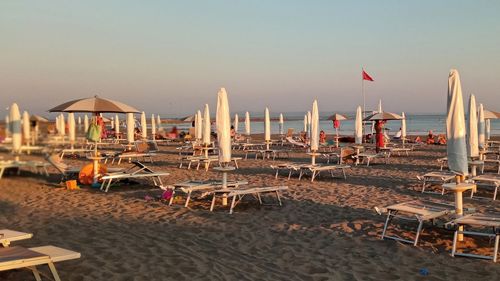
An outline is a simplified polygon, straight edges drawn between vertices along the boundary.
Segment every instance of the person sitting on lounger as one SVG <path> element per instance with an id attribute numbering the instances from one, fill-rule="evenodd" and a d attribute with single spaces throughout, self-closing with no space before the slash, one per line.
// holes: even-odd
<path id="1" fill-rule="evenodd" d="M 429 144 L 433 144 L 435 143 L 434 136 L 432 130 L 430 130 L 427 137 L 426 143 Z"/>
<path id="2" fill-rule="evenodd" d="M 439 135 L 437 141 L 437 143 L 435 144 L 442 145 L 446 145 L 447 143 L 446 139 L 444 135 Z"/>
<path id="3" fill-rule="evenodd" d="M 231 126 L 230 134 L 231 138 L 233 138 L 234 139 L 236 135 L 236 132 L 234 126 Z"/>
<path id="4" fill-rule="evenodd" d="M 394 135 L 393 139 L 397 140 L 401 139 L 402 133 L 401 127 L 398 132 Z"/>
<path id="5" fill-rule="evenodd" d="M 326 143 L 326 133 L 322 130 L 321 129 L 319 136 L 319 143 L 323 144 Z"/>

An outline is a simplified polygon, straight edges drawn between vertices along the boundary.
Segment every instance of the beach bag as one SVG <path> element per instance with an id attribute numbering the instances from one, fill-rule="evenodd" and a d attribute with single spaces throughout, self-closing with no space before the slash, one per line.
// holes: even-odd
<path id="1" fill-rule="evenodd" d="M 100 140 L 101 132 L 101 127 L 96 124 L 91 124 L 89 127 L 86 138 L 90 141 L 98 142 Z"/>

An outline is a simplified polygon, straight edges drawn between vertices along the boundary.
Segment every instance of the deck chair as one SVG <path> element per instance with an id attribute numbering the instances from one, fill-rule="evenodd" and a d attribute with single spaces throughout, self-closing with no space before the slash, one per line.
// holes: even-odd
<path id="1" fill-rule="evenodd" d="M 386 238 L 412 244 L 416 247 L 423 227 L 424 222 L 429 221 L 433 224 L 435 219 L 454 213 L 454 206 L 449 204 L 429 201 L 417 200 L 392 205 L 382 208 L 375 207 L 375 209 L 379 215 L 387 212 L 387 216 L 381 237 L 382 240 Z M 415 239 L 411 240 L 405 239 L 394 235 L 392 236 L 387 235 L 387 229 L 393 218 L 397 218 L 412 221 L 417 221 L 418 225 L 416 231 Z M 401 212 L 404 215 L 400 215 Z"/>
<path id="2" fill-rule="evenodd" d="M 224 189 L 219 189 L 212 192 L 213 195 L 211 204 L 210 211 L 213 211 L 215 204 L 217 196 L 229 198 L 233 197 L 232 198 L 230 207 L 229 214 L 232 214 L 235 206 L 247 195 L 252 195 L 258 199 L 260 205 L 264 205 L 262 200 L 261 195 L 267 193 L 274 193 L 278 202 L 278 206 L 282 206 L 282 203 L 280 195 L 281 192 L 289 188 L 286 186 L 273 186 L 271 187 L 252 187 L 238 188 L 230 189 L 232 188 Z"/>
<path id="3" fill-rule="evenodd" d="M 299 181 L 305 173 L 305 172 L 309 171 L 311 174 L 311 182 L 313 182 L 316 177 L 320 175 L 321 172 L 329 172 L 332 178 L 334 177 L 333 172 L 336 170 L 341 170 L 344 179 L 347 179 L 345 171 L 347 169 L 351 167 L 348 165 L 343 164 L 333 165 L 314 165 L 308 164 L 310 165 L 301 165 L 300 168 Z"/>
<path id="4" fill-rule="evenodd" d="M 61 279 L 55 267 L 54 263 L 80 258 L 82 254 L 76 252 L 53 246 L 46 246 L 30 248 L 26 248 L 18 246 L 13 247 L 0 248 L 0 271 L 3 271 L 19 269 L 27 269 L 31 270 L 34 276 L 35 280 L 40 281 L 42 273 L 38 271 L 37 266 L 47 265 L 49 267 L 53 280 L 60 281 Z"/>
<path id="5" fill-rule="evenodd" d="M 273 164 L 269 166 L 274 170 L 276 170 L 275 175 L 275 179 L 277 179 L 280 171 L 285 170 L 289 171 L 288 172 L 288 181 L 293 173 L 294 172 L 299 172 L 300 174 L 300 164 L 292 163 L 282 163 L 278 164 Z"/>
<path id="6" fill-rule="evenodd" d="M 424 193 L 426 188 L 429 183 L 434 183 L 441 184 L 448 183 L 454 180 L 456 175 L 454 173 L 448 172 L 430 172 L 418 177 L 416 178 L 422 181 L 422 188 L 421 192 Z M 441 194 L 443 195 L 445 190 L 443 187 L 442 190 Z"/>
<path id="7" fill-rule="evenodd" d="M 47 155 L 46 158 L 47 162 L 51 164 L 61 175 L 61 182 L 68 180 L 68 179 L 77 177 L 80 170 L 80 168 L 72 167 L 69 166 L 61 160 L 57 153 L 53 153 L 55 154 Z"/>
<path id="8" fill-rule="evenodd" d="M 486 214 L 481 214 L 478 213 L 474 214 L 466 215 L 455 219 L 448 223 L 447 226 L 451 226 L 455 228 L 452 251 L 451 254 L 453 257 L 458 256 L 462 256 L 485 259 L 493 260 L 493 262 L 497 262 L 500 238 L 500 215 Z M 458 238 L 460 234 L 464 235 L 485 237 L 489 237 L 490 239 L 494 239 L 493 254 L 492 256 L 481 255 L 462 252 L 457 250 Z M 465 230 L 465 227 L 469 228 L 478 229 L 474 231 L 469 230 Z"/>
<path id="9" fill-rule="evenodd" d="M 500 186 L 500 175 L 494 174 L 484 174 L 472 178 L 473 182 L 482 186 L 491 186 L 494 188 L 493 199 L 494 200 L 496 200 L 498 189 Z M 473 197 L 474 191 L 472 191 L 471 194 L 471 198 Z"/>
<path id="10" fill-rule="evenodd" d="M 17 163 L 13 161 L 0 161 L 0 179 L 1 179 L 4 173 L 7 169 L 11 169 L 20 168 L 20 165 Z"/>
<path id="11" fill-rule="evenodd" d="M 111 185 L 114 181 L 129 179 L 136 179 L 140 178 L 151 179 L 155 186 L 161 187 L 163 184 L 161 178 L 163 176 L 168 176 L 170 173 L 162 172 L 156 172 L 151 169 L 142 163 L 138 161 L 132 161 L 133 166 L 128 169 L 123 171 L 104 174 L 101 179 L 102 181 L 100 189 L 101 191 L 108 192 Z"/>
<path id="12" fill-rule="evenodd" d="M 184 207 L 188 207 L 191 197 L 192 193 L 202 192 L 202 198 L 208 194 L 212 191 L 218 188 L 222 188 L 222 182 L 217 180 L 207 180 L 203 181 L 193 180 L 189 180 L 187 181 L 163 187 L 161 189 L 167 190 L 171 190 L 172 192 L 169 202 L 169 206 L 172 205 L 175 195 L 177 191 L 181 191 L 186 194 L 186 199 Z M 239 187 L 241 185 L 245 185 L 249 183 L 245 181 L 228 181 L 227 183 L 228 187 L 233 188 Z"/>
<path id="13" fill-rule="evenodd" d="M 384 158 L 387 165 L 390 154 L 381 152 L 379 153 L 372 153 L 364 152 L 356 155 L 354 157 L 361 159 L 360 163 L 363 164 L 365 161 L 366 159 L 366 166 L 369 166 L 370 163 L 373 159 L 378 158 Z M 359 162 L 360 161 L 356 161 L 356 166 Z"/>
<path id="14" fill-rule="evenodd" d="M 9 247 L 11 243 L 12 242 L 32 238 L 33 234 L 16 231 L 7 229 L 0 229 L 0 244 L 4 247 Z"/>

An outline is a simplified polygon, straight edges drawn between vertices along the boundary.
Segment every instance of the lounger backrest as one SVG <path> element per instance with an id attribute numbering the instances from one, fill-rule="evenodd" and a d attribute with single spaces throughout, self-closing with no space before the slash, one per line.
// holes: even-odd
<path id="1" fill-rule="evenodd" d="M 64 175 L 68 169 L 68 165 L 67 165 L 61 161 L 59 155 L 57 154 L 53 154 L 46 157 L 46 160 L 57 169 L 60 173 Z"/>
<path id="2" fill-rule="evenodd" d="M 288 137 L 292 137 L 294 132 L 294 129 L 292 128 L 288 128 L 286 136 Z"/>
<path id="3" fill-rule="evenodd" d="M 355 154 L 355 153 L 354 149 L 350 148 L 343 147 L 345 148 L 341 148 L 340 157 L 340 163 L 344 163 L 343 162 L 346 158 L 350 157 Z"/>
<path id="4" fill-rule="evenodd" d="M 137 142 L 136 145 L 136 151 L 140 153 L 148 152 L 148 144 L 145 142 Z"/>
<path id="5" fill-rule="evenodd" d="M 156 141 L 150 141 L 147 143 L 148 147 L 148 151 L 150 152 L 154 152 L 159 150 L 158 146 Z"/>
<path id="6" fill-rule="evenodd" d="M 150 173 L 154 173 L 155 172 L 141 162 L 139 161 L 133 161 L 132 163 L 139 168 L 144 171 L 146 171 Z"/>

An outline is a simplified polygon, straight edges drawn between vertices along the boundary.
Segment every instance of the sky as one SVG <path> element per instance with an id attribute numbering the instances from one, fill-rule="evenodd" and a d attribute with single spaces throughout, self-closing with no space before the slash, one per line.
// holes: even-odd
<path id="1" fill-rule="evenodd" d="M 452 67 L 459 70 L 465 97 L 472 93 L 489 109 L 500 111 L 500 16 L 500 1 L 419 1 L 249 0 L 109 1 L 42 1 L 2 0 L 0 4 L 0 108 L 3 112 L 13 102 L 17 102 L 22 110 L 45 114 L 48 109 L 69 100 L 97 95 L 121 101 L 149 113 L 159 113 L 163 116 L 182 116 L 202 108 L 206 102 L 214 108 L 218 89 L 224 86 L 228 93 L 231 112 L 262 111 L 267 105 L 272 113 L 309 110 L 314 99 L 318 99 L 320 112 L 353 111 L 362 103 L 361 71 L 363 67 L 376 81 L 364 83 L 367 109 L 375 108 L 380 98 L 386 111 L 418 113 L 445 113 L 448 72 Z"/>

